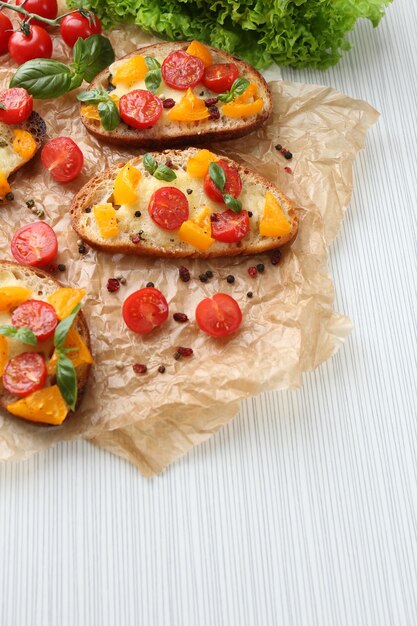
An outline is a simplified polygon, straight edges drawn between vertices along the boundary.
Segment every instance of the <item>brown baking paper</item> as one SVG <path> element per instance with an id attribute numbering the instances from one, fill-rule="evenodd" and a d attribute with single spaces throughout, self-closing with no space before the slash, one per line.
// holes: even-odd
<path id="1" fill-rule="evenodd" d="M 267 390 L 297 388 L 302 382 L 302 373 L 316 367 L 334 353 L 351 330 L 349 319 L 333 311 L 334 291 L 327 269 L 327 245 L 337 233 L 352 191 L 352 163 L 363 144 L 367 130 L 379 115 L 369 105 L 340 94 L 331 89 L 279 81 L 271 84 L 274 100 L 274 116 L 264 128 L 246 138 L 210 146 L 214 150 L 247 164 L 278 184 L 299 207 L 300 230 L 294 245 L 284 253 L 281 263 L 273 267 L 269 255 L 207 261 L 178 261 L 103 254 L 90 249 L 85 256 L 78 253 L 77 236 L 71 229 L 68 211 L 74 193 L 96 172 L 134 155 L 135 151 L 115 150 L 90 137 L 80 122 L 75 92 L 55 100 L 36 102 L 36 109 L 46 120 L 49 138 L 61 135 L 71 136 L 84 152 L 85 164 L 81 176 L 67 185 L 54 182 L 41 165 L 39 155 L 11 181 L 16 200 L 0 209 L 0 244 L 3 258 L 10 259 L 9 241 L 17 226 L 37 220 L 24 203 L 31 198 L 46 211 L 45 220 L 55 228 L 59 243 L 59 261 L 68 267 L 65 273 L 56 277 L 73 286 L 87 288 L 85 313 L 89 321 L 95 363 L 85 397 L 77 415 L 69 417 L 61 427 L 39 427 L 4 414 L 0 416 L 0 460 L 24 458 L 61 440 L 85 438 L 130 460 L 147 476 L 158 472 L 195 445 L 207 439 L 238 412 L 240 400 Z M 185 312 L 191 321 L 180 325 L 171 319 L 145 338 L 128 331 L 120 312 L 125 297 L 151 280 L 166 296 L 171 312 Z M 195 307 L 202 298 L 223 291 L 237 299 L 244 315 L 241 330 L 230 338 L 214 339 L 199 331 L 194 320 Z M 135 49 L 138 44 L 155 41 L 132 28 L 113 32 L 111 38 L 119 57 Z M 107 279 L 122 274 L 127 282 L 116 294 L 106 291 Z M 5 58 L 0 71 L 0 85 L 7 86 L 13 67 Z M 176 361 L 173 357 L 177 346 L 193 347 L 194 356 Z M 249 265 L 264 262 L 266 270 L 254 280 L 247 275 Z M 178 267 L 184 263 L 189 269 L 193 278 L 187 285 L 178 279 Z M 69 58 L 62 42 L 55 38 L 55 57 L 65 61 Z M 295 154 L 289 163 L 274 148 L 279 142 Z M 149 370 L 144 376 L 133 373 L 132 364 L 145 363 Z M 215 276 L 204 285 L 197 276 L 210 268 Z M 227 274 L 235 275 L 234 285 L 225 281 Z M 166 365 L 165 374 L 157 372 L 160 364 Z M 251 300 L 246 295 L 249 290 L 255 295 Z"/>

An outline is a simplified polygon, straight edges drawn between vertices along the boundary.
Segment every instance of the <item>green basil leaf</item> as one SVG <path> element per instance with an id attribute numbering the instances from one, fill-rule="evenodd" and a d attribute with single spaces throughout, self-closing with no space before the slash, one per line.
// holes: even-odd
<path id="1" fill-rule="evenodd" d="M 229 92 L 222 93 L 218 95 L 218 99 L 226 103 L 230 102 L 238 96 L 243 94 L 249 86 L 249 81 L 244 78 L 237 78 L 233 83 Z"/>
<path id="2" fill-rule="evenodd" d="M 161 64 L 153 57 L 147 56 L 145 58 L 145 62 L 149 70 L 158 70 L 161 68 Z"/>
<path id="3" fill-rule="evenodd" d="M 54 344 L 55 348 L 59 351 L 63 351 L 65 341 L 68 333 L 71 327 L 73 322 L 81 307 L 81 303 L 79 303 L 73 310 L 69 316 L 60 321 L 55 330 L 54 337 Z"/>
<path id="4" fill-rule="evenodd" d="M 71 409 L 74 410 L 76 405 L 78 392 L 77 385 L 77 374 L 73 363 L 63 352 L 59 352 L 56 370 L 56 376 L 57 384 L 62 395 L 62 396 Z"/>
<path id="5" fill-rule="evenodd" d="M 158 166 L 156 161 L 153 156 L 149 153 L 146 153 L 143 157 L 143 164 L 146 171 L 153 175 L 156 170 Z"/>
<path id="6" fill-rule="evenodd" d="M 83 44 L 79 46 L 77 51 L 78 57 L 74 64 L 76 74 L 82 75 L 87 82 L 91 82 L 99 73 L 113 63 L 115 59 L 115 54 L 112 46 L 109 40 L 105 37 L 98 34 L 94 34 L 84 40 Z"/>
<path id="7" fill-rule="evenodd" d="M 209 166 L 209 175 L 212 180 L 217 187 L 223 192 L 226 182 L 226 175 L 222 167 L 215 162 L 211 162 Z"/>
<path id="8" fill-rule="evenodd" d="M 162 80 L 162 75 L 160 69 L 155 69 L 147 72 L 145 79 L 145 85 L 148 90 L 154 93 L 158 90 Z"/>
<path id="9" fill-rule="evenodd" d="M 81 63 L 83 58 L 85 54 L 85 41 L 82 37 L 78 37 L 78 38 L 73 48 L 73 51 L 74 65 L 77 66 Z"/>
<path id="10" fill-rule="evenodd" d="M 76 96 L 79 101 L 87 103 L 96 104 L 103 102 L 107 102 L 110 98 L 109 94 L 105 90 L 101 88 L 91 89 L 93 90 L 82 91 Z"/>
<path id="11" fill-rule="evenodd" d="M 84 80 L 82 75 L 77 74 L 73 74 L 72 76 L 70 85 L 68 91 L 70 91 L 77 88 L 82 84 L 83 80 Z"/>
<path id="12" fill-rule="evenodd" d="M 153 175 L 157 179 L 169 182 L 177 178 L 176 174 L 175 173 L 172 169 L 167 166 L 163 164 L 159 164 Z"/>
<path id="13" fill-rule="evenodd" d="M 224 194 L 223 198 L 225 203 L 228 207 L 230 209 L 236 213 L 240 213 L 242 209 L 242 203 L 237 199 L 231 195 L 227 194 Z"/>
<path id="14" fill-rule="evenodd" d="M 37 58 L 29 61 L 20 66 L 10 81 L 10 87 L 20 87 L 24 88 L 34 97 L 40 99 L 46 99 L 61 96 L 69 90 L 74 75 L 68 66 L 63 63 L 50 59 L 41 59 Z"/>
<path id="15" fill-rule="evenodd" d="M 31 329 L 27 327 L 22 327 L 18 328 L 12 325 L 2 325 L 0 328 L 0 334 L 6 336 L 11 337 L 23 343 L 34 346 L 37 345 L 37 338 Z"/>
<path id="16" fill-rule="evenodd" d="M 117 127 L 120 122 L 120 117 L 118 109 L 116 105 L 111 99 L 105 102 L 100 102 L 98 105 L 98 111 L 103 128 L 107 131 L 112 131 Z"/>

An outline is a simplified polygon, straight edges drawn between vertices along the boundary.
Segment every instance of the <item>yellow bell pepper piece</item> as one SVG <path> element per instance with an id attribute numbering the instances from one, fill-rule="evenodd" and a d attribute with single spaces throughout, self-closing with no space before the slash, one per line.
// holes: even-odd
<path id="1" fill-rule="evenodd" d="M 259 231 L 261 236 L 272 237 L 276 237 L 286 235 L 291 232 L 291 224 L 287 219 L 283 210 L 277 199 L 273 195 L 271 192 L 267 192 L 266 195 L 264 207 L 263 216 L 260 222 Z"/>
<path id="2" fill-rule="evenodd" d="M 0 199 L 3 199 L 7 194 L 11 192 L 11 188 L 5 175 L 3 171 L 0 170 Z"/>
<path id="3" fill-rule="evenodd" d="M 91 104 L 89 105 L 82 105 L 81 110 L 81 114 L 88 119 L 98 121 L 102 121 L 98 112 L 98 104 Z M 116 94 L 112 93 L 109 98 L 119 107 L 119 98 Z"/>
<path id="4" fill-rule="evenodd" d="M 9 311 L 29 299 L 32 293 L 29 289 L 25 287 L 13 286 L 4 286 L 0 288 L 0 311 Z"/>
<path id="5" fill-rule="evenodd" d="M 33 393 L 28 396 L 6 406 L 7 410 L 14 415 L 32 421 L 54 425 L 61 425 L 68 413 L 69 409 L 63 398 L 57 385 L 54 386 L 46 387 Z"/>
<path id="6" fill-rule="evenodd" d="M 174 121 L 197 121 L 207 119 L 209 118 L 210 113 L 203 100 L 195 95 L 191 88 L 188 88 L 185 94 L 179 102 L 173 108 L 169 110 L 168 115 L 169 118 Z"/>
<path id="7" fill-rule="evenodd" d="M 116 177 L 114 185 L 113 195 L 114 203 L 120 205 L 133 203 L 138 199 L 138 195 L 136 191 L 137 186 L 141 178 L 141 172 L 135 167 L 128 163 L 120 170 Z"/>
<path id="8" fill-rule="evenodd" d="M 85 295 L 86 291 L 85 289 L 76 289 L 66 287 L 60 288 L 54 292 L 48 297 L 48 301 L 54 308 L 57 314 L 58 319 L 62 320 L 69 316 L 77 304 L 79 304 Z"/>
<path id="9" fill-rule="evenodd" d="M 2 335 L 0 335 L 0 376 L 2 376 L 4 368 L 7 362 L 9 357 L 9 353 L 8 342 L 6 337 Z"/>
<path id="10" fill-rule="evenodd" d="M 72 326 L 68 333 L 64 345 L 64 349 L 69 348 L 70 350 L 67 354 L 68 357 L 72 362 L 75 368 L 83 364 L 93 364 L 93 358 L 89 350 L 78 331 Z M 58 357 L 56 349 L 47 365 L 47 370 L 49 375 L 55 375 Z"/>
<path id="11" fill-rule="evenodd" d="M 200 150 L 193 156 L 188 159 L 186 171 L 191 176 L 199 178 L 204 177 L 208 171 L 209 166 L 211 162 L 216 162 L 218 159 L 218 157 L 207 149 Z"/>
<path id="12" fill-rule="evenodd" d="M 137 55 L 132 57 L 122 65 L 117 68 L 111 80 L 113 85 L 123 84 L 129 86 L 136 82 L 142 81 L 145 77 L 148 71 L 144 56 Z"/>
<path id="13" fill-rule="evenodd" d="M 189 54 L 200 59 L 203 63 L 205 67 L 211 66 L 213 62 L 211 53 L 207 47 L 203 44 L 195 40 L 193 40 L 188 47 L 186 51 Z"/>
<path id="14" fill-rule="evenodd" d="M 209 207 L 205 207 L 201 212 L 194 220 L 197 225 L 203 228 L 204 231 L 211 236 L 211 222 L 210 218 L 211 214 L 211 211 Z"/>
<path id="15" fill-rule="evenodd" d="M 94 216 L 101 236 L 106 239 L 110 238 L 117 237 L 119 233 L 119 229 L 116 217 L 116 211 L 114 207 L 111 203 L 107 203 L 103 204 L 100 204 L 93 207 Z"/>
<path id="16" fill-rule="evenodd" d="M 262 97 L 253 102 L 247 103 L 240 103 L 233 101 L 222 106 L 222 112 L 225 116 L 237 119 L 238 118 L 243 118 L 255 115 L 262 110 L 264 103 Z"/>
<path id="17" fill-rule="evenodd" d="M 37 145 L 35 140 L 31 133 L 20 129 L 13 129 L 14 138 L 13 145 L 13 150 L 27 162 L 35 153 L 37 149 Z"/>
<path id="18" fill-rule="evenodd" d="M 188 221 L 183 222 L 178 232 L 178 235 L 181 240 L 190 244 L 196 248 L 203 251 L 209 249 L 215 240 L 211 236 L 205 232 L 203 228 L 191 220 L 186 220 Z"/>

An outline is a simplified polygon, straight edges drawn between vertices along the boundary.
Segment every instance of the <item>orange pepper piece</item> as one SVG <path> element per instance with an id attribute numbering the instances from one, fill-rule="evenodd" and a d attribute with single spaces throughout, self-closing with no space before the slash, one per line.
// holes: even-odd
<path id="1" fill-rule="evenodd" d="M 111 82 L 115 85 L 121 84 L 130 85 L 134 83 L 142 81 L 145 77 L 148 71 L 148 69 L 144 57 L 140 55 L 136 55 L 117 68 L 112 78 Z"/>
<path id="2" fill-rule="evenodd" d="M 19 305 L 28 300 L 32 293 L 29 289 L 25 287 L 15 286 L 5 286 L 0 288 L 0 311 L 9 311 Z"/>
<path id="3" fill-rule="evenodd" d="M 291 225 L 278 201 L 271 192 L 267 192 L 266 194 L 263 215 L 259 227 L 260 236 L 275 237 L 286 235 L 291 232 Z"/>
<path id="4" fill-rule="evenodd" d="M 2 376 L 3 371 L 6 364 L 8 360 L 9 354 L 8 342 L 6 337 L 2 335 L 0 335 L 0 376 Z"/>
<path id="5" fill-rule="evenodd" d="M 202 149 L 188 159 L 186 170 L 188 175 L 195 177 L 200 178 L 205 176 L 208 170 L 210 163 L 218 160 L 218 157 L 207 149 Z"/>
<path id="6" fill-rule="evenodd" d="M 7 410 L 12 414 L 27 420 L 54 425 L 59 425 L 63 422 L 69 411 L 69 409 L 63 398 L 57 385 L 46 387 L 33 393 L 28 396 L 6 406 Z"/>
<path id="7" fill-rule="evenodd" d="M 85 289 L 76 289 L 64 287 L 65 288 L 60 288 L 51 294 L 48 298 L 48 302 L 54 307 L 58 317 L 61 320 L 69 316 L 77 304 L 79 304 L 85 295 L 86 291 Z"/>
<path id="8" fill-rule="evenodd" d="M 193 40 L 188 47 L 186 51 L 189 54 L 200 59 L 203 63 L 205 67 L 211 66 L 213 62 L 211 53 L 209 49 L 205 45 L 200 42 Z"/>
<path id="9" fill-rule="evenodd" d="M 211 115 L 203 100 L 195 96 L 191 88 L 188 88 L 182 99 L 168 112 L 168 116 L 171 120 L 178 121 L 197 121 L 206 119 Z"/>
<path id="10" fill-rule="evenodd" d="M 34 154 L 36 152 L 37 146 L 36 142 L 31 133 L 20 129 L 13 129 L 14 138 L 13 145 L 13 150 L 18 154 L 27 162 Z"/>

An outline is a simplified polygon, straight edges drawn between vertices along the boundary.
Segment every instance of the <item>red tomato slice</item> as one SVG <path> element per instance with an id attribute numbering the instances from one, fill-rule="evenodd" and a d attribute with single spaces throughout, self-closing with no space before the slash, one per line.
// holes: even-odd
<path id="1" fill-rule="evenodd" d="M 242 240 L 248 233 L 250 229 L 250 225 L 248 213 L 246 210 L 242 210 L 239 214 L 231 210 L 224 211 L 226 212 L 212 214 L 211 220 L 211 232 L 212 236 L 215 240 L 227 243 L 234 243 Z"/>
<path id="2" fill-rule="evenodd" d="M 239 77 L 239 70 L 236 64 L 232 63 L 220 63 L 216 64 L 213 64 L 205 68 L 204 72 L 203 83 L 207 88 L 216 93 L 222 93 L 230 90 L 234 82 Z"/>
<path id="3" fill-rule="evenodd" d="M 226 336 L 236 331 L 240 326 L 242 319 L 242 313 L 236 300 L 227 294 L 221 293 L 217 293 L 211 298 L 205 298 L 197 306 L 195 315 L 197 323 L 201 330 L 214 337 L 219 337 Z"/>
<path id="4" fill-rule="evenodd" d="M 180 90 L 186 90 L 195 86 L 202 81 L 204 73 L 204 65 L 201 59 L 190 55 L 184 51 L 178 50 L 170 53 L 163 61 L 161 69 L 163 80 L 169 87 Z"/>
<path id="5" fill-rule="evenodd" d="M 158 120 L 162 114 L 163 110 L 162 100 L 149 91 L 145 90 L 137 89 L 126 94 L 121 97 L 119 103 L 119 110 L 121 118 L 126 124 L 134 128 L 141 129 L 151 128 Z"/>
<path id="6" fill-rule="evenodd" d="M 21 88 L 0 89 L 0 102 L 5 108 L 0 108 L 0 122 L 11 125 L 15 124 L 19 124 L 27 120 L 31 114 L 33 109 L 33 98 L 25 89 Z"/>
<path id="7" fill-rule="evenodd" d="M 13 30 L 13 26 L 9 18 L 2 12 L 0 12 L 0 55 L 6 53 L 8 49 L 8 42 L 12 34 Z"/>
<path id="8" fill-rule="evenodd" d="M 63 18 L 60 24 L 60 29 L 61 35 L 66 44 L 72 48 L 80 36 L 84 40 L 94 34 L 100 34 L 102 30 L 101 22 L 96 15 L 92 14 L 90 18 L 83 15 L 79 12 L 75 12 Z"/>
<path id="9" fill-rule="evenodd" d="M 220 160 L 216 163 L 224 170 L 226 177 L 226 182 L 223 192 L 217 187 L 211 178 L 208 171 L 204 180 L 204 190 L 208 197 L 217 202 L 223 202 L 223 193 L 231 195 L 236 198 L 240 195 L 242 188 L 242 182 L 238 171 L 223 160 Z"/>
<path id="10" fill-rule="evenodd" d="M 124 302 L 122 312 L 124 320 L 129 329 L 137 333 L 144 334 L 163 324 L 167 319 L 169 311 L 168 303 L 162 293 L 157 289 L 150 287 L 146 287 L 131 294 Z"/>
<path id="11" fill-rule="evenodd" d="M 58 11 L 58 7 L 57 0 L 16 0 L 15 4 L 20 7 L 24 2 L 24 8 L 30 13 L 34 13 L 42 17 L 49 19 L 56 19 Z M 31 24 L 34 25 L 42 26 L 43 28 L 47 28 L 46 24 L 36 19 L 31 19 Z"/>
<path id="12" fill-rule="evenodd" d="M 41 153 L 41 159 L 43 164 L 50 172 L 54 179 L 60 182 L 68 182 L 77 177 L 83 167 L 84 159 L 83 154 L 80 149 L 72 139 L 68 137 L 58 137 L 49 141 L 44 147 Z"/>
<path id="13" fill-rule="evenodd" d="M 12 323 L 16 328 L 26 327 L 33 331 L 39 342 L 45 341 L 53 335 L 58 322 L 58 318 L 54 307 L 48 303 L 36 300 L 28 300 L 17 307 L 12 314 Z"/>
<path id="14" fill-rule="evenodd" d="M 44 222 L 36 222 L 21 227 L 14 233 L 11 243 L 11 250 L 14 257 L 18 262 L 27 265 L 38 267 L 46 265 L 54 260 L 58 251 L 58 244 L 56 235 L 52 228 Z"/>
<path id="15" fill-rule="evenodd" d="M 169 230 L 174 230 L 180 227 L 182 223 L 188 219 L 189 213 L 189 206 L 188 201 L 184 193 L 175 187 L 163 187 L 157 190 L 152 195 L 148 207 L 148 211 L 153 221 L 162 228 Z"/>
<path id="16" fill-rule="evenodd" d="M 33 352 L 25 352 L 9 360 L 5 367 L 2 378 L 5 389 L 14 395 L 24 397 L 44 387 L 46 382 L 47 374 L 47 370 L 44 358 L 39 353 Z"/>
<path id="17" fill-rule="evenodd" d="M 8 43 L 8 48 L 10 55 L 14 61 L 20 65 L 30 60 L 37 58 L 51 58 L 53 46 L 51 38 L 49 34 L 43 27 L 30 24 L 29 29 L 29 35 L 20 30 L 13 32 Z"/>

